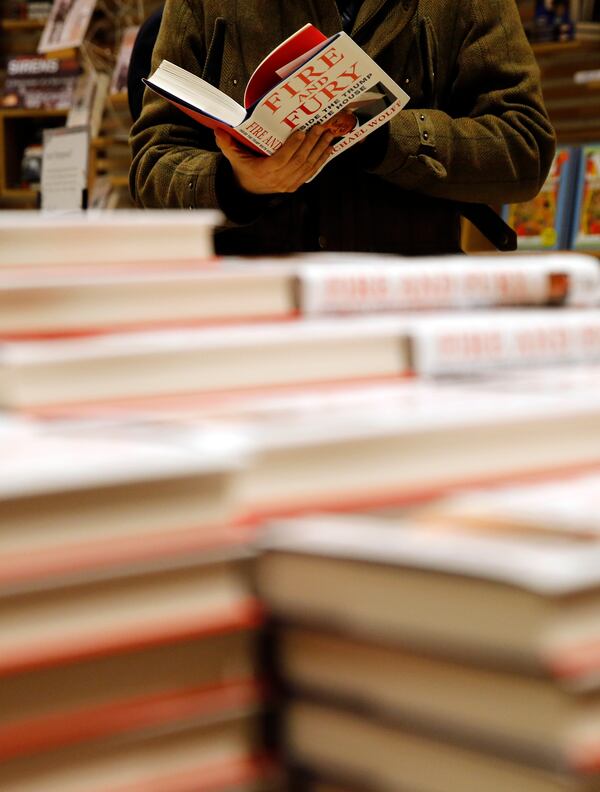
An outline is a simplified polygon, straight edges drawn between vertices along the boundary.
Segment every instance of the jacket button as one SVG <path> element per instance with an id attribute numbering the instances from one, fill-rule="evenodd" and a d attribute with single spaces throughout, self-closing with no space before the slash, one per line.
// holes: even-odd
<path id="1" fill-rule="evenodd" d="M 429 134 L 428 132 L 424 132 L 423 134 L 423 138 L 426 142 L 429 138 Z"/>
<path id="2" fill-rule="evenodd" d="M 327 245 L 327 240 L 326 236 L 322 235 L 320 235 L 318 239 L 318 243 L 321 250 L 325 249 Z"/>
<path id="3" fill-rule="evenodd" d="M 191 191 L 192 191 L 194 186 L 193 184 L 194 183 L 190 181 L 188 185 L 188 189 Z"/>
<path id="4" fill-rule="evenodd" d="M 404 83 L 405 85 L 409 85 L 410 83 L 410 79 L 408 76 L 406 79 L 405 77 Z"/>
<path id="5" fill-rule="evenodd" d="M 423 121 L 425 121 L 425 115 L 423 114 L 420 115 L 420 120 Z"/>

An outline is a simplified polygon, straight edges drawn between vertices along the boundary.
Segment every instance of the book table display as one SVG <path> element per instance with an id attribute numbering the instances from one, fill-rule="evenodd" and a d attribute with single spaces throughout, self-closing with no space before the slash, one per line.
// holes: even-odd
<path id="1" fill-rule="evenodd" d="M 309 255 L 267 260 L 217 259 L 212 245 L 218 214 L 198 212 L 82 213 L 62 217 L 26 212 L 0 215 L 0 784 L 2 792 L 405 792 L 600 792 L 600 521 L 600 268 L 596 257 L 580 254 L 524 254 L 421 260 L 369 255 Z"/>

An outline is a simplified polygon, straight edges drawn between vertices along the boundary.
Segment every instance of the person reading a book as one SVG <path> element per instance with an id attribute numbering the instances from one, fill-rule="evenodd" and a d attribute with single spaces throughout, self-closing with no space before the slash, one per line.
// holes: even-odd
<path id="1" fill-rule="evenodd" d="M 251 72 L 270 51 L 309 21 L 329 37 L 343 28 L 410 97 L 409 105 L 364 140 L 326 164 L 335 135 L 324 125 L 292 134 L 272 157 L 259 156 L 224 131 L 215 132 L 198 124 L 160 96 L 146 90 L 142 114 L 132 129 L 131 192 L 140 207 L 221 208 L 227 223 L 217 234 L 217 251 L 223 254 L 276 254 L 323 249 L 388 252 L 418 255 L 460 252 L 460 215 L 466 205 L 514 203 L 531 199 L 540 190 L 552 162 L 556 140 L 541 97 L 538 67 L 526 38 L 514 0 L 481 3 L 477 0 L 286 0 L 276 3 L 265 0 L 167 0 L 153 59 L 153 70 L 165 59 L 203 77 L 240 103 Z"/>

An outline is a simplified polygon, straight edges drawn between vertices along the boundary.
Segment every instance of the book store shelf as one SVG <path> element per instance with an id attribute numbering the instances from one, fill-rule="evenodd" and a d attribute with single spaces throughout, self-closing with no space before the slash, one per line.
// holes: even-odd
<path id="1" fill-rule="evenodd" d="M 600 69 L 600 41 L 576 40 L 567 42 L 535 43 L 532 47 L 540 68 L 545 101 L 554 127 L 556 131 L 559 145 L 579 145 L 600 140 L 600 82 L 576 82 L 575 77 L 578 72 L 592 72 Z M 469 252 L 491 250 L 491 245 L 466 221 L 463 228 L 463 248 Z"/>
<path id="2" fill-rule="evenodd" d="M 0 19 L 0 29 L 7 31 L 17 31 L 30 30 L 41 31 L 45 24 L 45 20 L 27 19 Z"/>
<path id="3" fill-rule="evenodd" d="M 37 203 L 37 192 L 21 183 L 21 162 L 26 147 L 34 140 L 40 137 L 44 128 L 57 127 L 65 124 L 67 110 L 33 109 L 2 109 L 0 115 L 0 202 L 4 207 L 13 205 L 19 208 L 35 207 Z"/>
<path id="4" fill-rule="evenodd" d="M 532 48 L 536 57 L 541 57 L 549 55 L 560 54 L 571 52 L 589 52 L 598 51 L 599 45 L 598 41 L 578 40 L 566 42 L 553 42 L 533 43 Z"/>
<path id="5" fill-rule="evenodd" d="M 566 145 L 600 140 L 600 82 L 578 83 L 575 79 L 576 74 L 582 72 L 593 72 L 600 69 L 600 41 L 576 41 L 562 43 L 548 43 L 534 45 L 534 50 L 541 70 L 544 95 L 550 116 L 556 130 L 559 143 Z"/>

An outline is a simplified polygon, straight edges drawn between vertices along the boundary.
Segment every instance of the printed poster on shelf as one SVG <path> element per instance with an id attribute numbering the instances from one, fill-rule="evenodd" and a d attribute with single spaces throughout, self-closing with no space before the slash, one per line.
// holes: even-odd
<path id="1" fill-rule="evenodd" d="M 41 209 L 45 211 L 79 211 L 87 206 L 87 194 L 90 134 L 88 126 L 70 128 L 64 127 L 43 130 L 43 152 L 41 174 Z"/>

